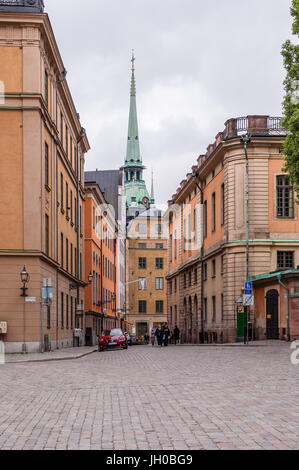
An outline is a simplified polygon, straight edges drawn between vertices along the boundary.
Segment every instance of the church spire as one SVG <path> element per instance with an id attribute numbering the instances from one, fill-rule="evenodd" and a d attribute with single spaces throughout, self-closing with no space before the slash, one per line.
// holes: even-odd
<path id="1" fill-rule="evenodd" d="M 134 165 L 142 166 L 142 160 L 140 154 L 139 138 L 138 125 L 137 113 L 136 96 L 135 68 L 135 55 L 133 49 L 131 63 L 132 61 L 132 67 L 130 101 L 130 107 L 129 122 L 128 135 L 127 150 L 125 164 L 126 167 Z"/>

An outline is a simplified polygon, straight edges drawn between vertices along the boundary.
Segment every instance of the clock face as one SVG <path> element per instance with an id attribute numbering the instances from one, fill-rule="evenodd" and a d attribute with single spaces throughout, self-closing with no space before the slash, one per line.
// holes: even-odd
<path id="1" fill-rule="evenodd" d="M 144 197 L 142 201 L 143 205 L 146 206 L 147 206 L 149 201 L 147 197 Z"/>

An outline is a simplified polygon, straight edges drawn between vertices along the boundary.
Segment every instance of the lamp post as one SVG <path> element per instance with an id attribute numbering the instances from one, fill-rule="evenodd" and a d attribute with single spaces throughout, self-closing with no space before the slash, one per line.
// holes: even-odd
<path id="1" fill-rule="evenodd" d="M 23 287 L 21 289 L 22 292 L 21 297 L 28 297 L 27 292 L 28 288 L 26 287 L 30 280 L 30 276 L 26 270 L 26 269 L 25 265 L 21 273 L 20 274 L 21 282 L 23 283 Z"/>
<path id="2" fill-rule="evenodd" d="M 30 280 L 30 276 L 26 269 L 25 265 L 20 275 L 21 281 L 23 283 L 23 287 L 21 288 L 22 294 L 20 296 L 24 298 L 23 313 L 23 345 L 22 347 L 23 353 L 26 353 L 26 316 L 25 307 L 26 303 L 25 302 L 25 298 L 29 296 L 27 296 L 27 292 L 28 288 L 26 287 Z"/>

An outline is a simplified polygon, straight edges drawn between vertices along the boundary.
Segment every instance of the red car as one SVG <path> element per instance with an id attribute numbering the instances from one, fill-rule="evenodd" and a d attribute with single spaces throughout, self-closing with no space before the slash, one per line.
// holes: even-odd
<path id="1" fill-rule="evenodd" d="M 102 335 L 98 335 L 99 343 L 99 351 L 101 352 L 108 349 L 121 349 L 119 348 L 126 350 L 128 349 L 128 344 L 127 339 L 122 330 L 118 329 L 109 329 L 103 331 Z"/>

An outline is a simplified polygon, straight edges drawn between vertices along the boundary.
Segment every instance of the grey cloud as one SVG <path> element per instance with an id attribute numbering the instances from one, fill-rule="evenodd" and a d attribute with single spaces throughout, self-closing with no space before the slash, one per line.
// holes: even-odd
<path id="1" fill-rule="evenodd" d="M 285 39 L 291 36 L 290 4 L 289 0 L 225 0 L 120 0 L 46 0 L 46 5 L 68 73 L 68 80 L 82 123 L 86 127 L 92 148 L 87 157 L 86 166 L 88 170 L 99 168 L 116 168 L 122 165 L 125 157 L 129 104 L 130 66 L 130 51 L 134 47 L 136 51 L 136 70 L 138 109 L 142 155 L 146 166 L 155 169 L 156 195 L 159 202 L 165 202 L 173 193 L 200 153 L 204 151 L 228 118 L 255 113 L 280 115 L 283 95 L 283 68 L 280 54 L 281 46 Z M 146 171 L 146 179 L 150 182 L 150 171 Z"/>

